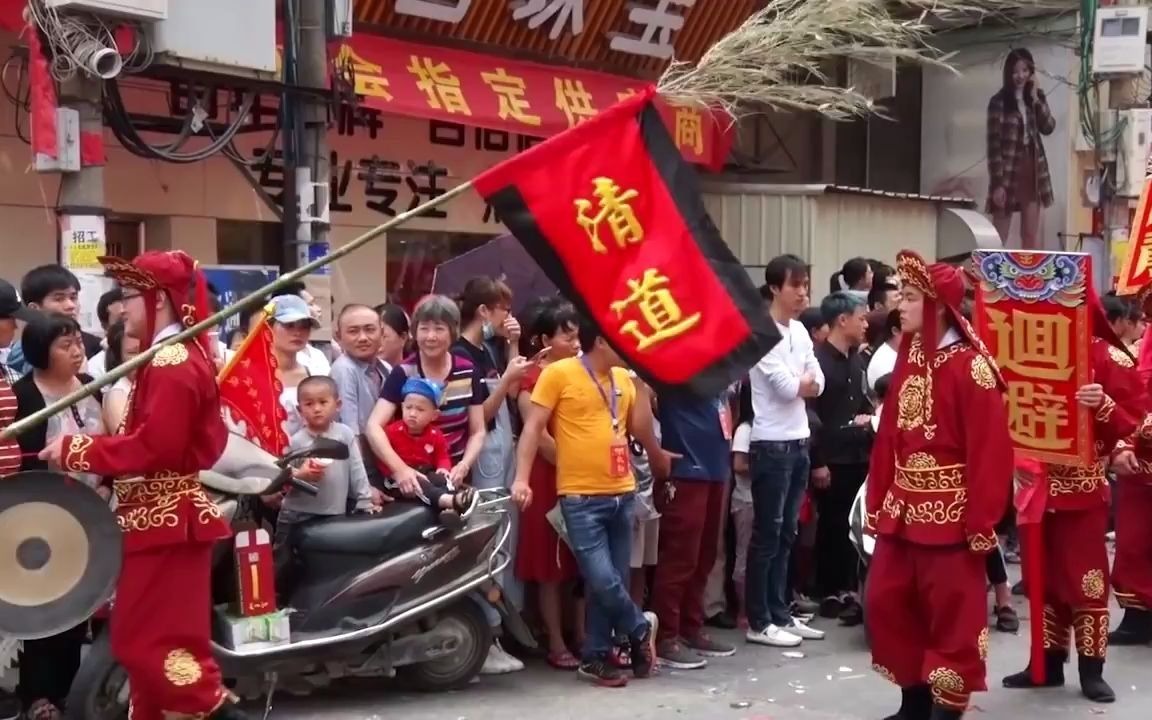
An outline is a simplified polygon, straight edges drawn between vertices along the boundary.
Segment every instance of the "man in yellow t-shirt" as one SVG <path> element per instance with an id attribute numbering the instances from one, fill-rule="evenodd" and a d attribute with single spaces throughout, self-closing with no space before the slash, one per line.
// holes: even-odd
<path id="1" fill-rule="evenodd" d="M 517 449 L 516 478 L 512 488 L 513 498 L 523 509 L 532 502 L 528 478 L 543 429 L 548 428 L 555 440 L 557 491 L 569 541 L 584 580 L 587 595 L 586 636 L 578 675 L 582 678 L 607 687 L 627 684 L 627 677 L 609 661 L 614 633 L 630 639 L 633 675 L 640 678 L 650 676 L 654 662 L 655 615 L 641 612 L 628 593 L 636 482 L 632 470 L 628 437 L 629 433 L 647 450 L 654 475 L 666 478 L 672 456 L 661 448 L 654 434 L 651 406 L 636 402 L 636 389 L 618 354 L 599 335 L 597 326 L 584 317 L 578 330 L 583 356 L 556 361 L 544 369 L 532 394 L 532 404 Z"/>

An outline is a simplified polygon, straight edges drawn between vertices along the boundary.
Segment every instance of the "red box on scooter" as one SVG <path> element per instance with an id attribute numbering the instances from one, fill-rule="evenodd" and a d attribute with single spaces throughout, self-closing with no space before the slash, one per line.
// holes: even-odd
<path id="1" fill-rule="evenodd" d="M 241 615 L 250 617 L 264 615 L 276 611 L 276 605 L 274 568 L 271 539 L 267 530 L 261 528 L 238 531 L 234 543 L 236 564 L 238 575 L 239 598 L 238 609 Z"/>

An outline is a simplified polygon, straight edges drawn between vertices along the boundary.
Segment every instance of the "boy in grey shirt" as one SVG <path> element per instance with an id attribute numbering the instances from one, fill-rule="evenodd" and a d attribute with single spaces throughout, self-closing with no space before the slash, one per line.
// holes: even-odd
<path id="1" fill-rule="evenodd" d="M 320 492 L 314 496 L 293 487 L 288 490 L 279 512 L 274 539 L 274 552 L 278 587 L 287 589 L 291 579 L 288 575 L 292 562 L 292 531 L 303 522 L 326 517 L 347 515 L 351 507 L 356 512 L 376 513 L 380 508 L 374 505 L 370 486 L 354 430 L 335 420 L 341 408 L 336 383 L 328 376 L 309 376 L 298 385 L 298 409 L 304 427 L 290 438 L 289 451 L 311 446 L 316 438 L 323 437 L 345 443 L 349 449 L 349 458 L 345 460 L 307 460 L 293 470 L 294 477 L 314 484 Z"/>

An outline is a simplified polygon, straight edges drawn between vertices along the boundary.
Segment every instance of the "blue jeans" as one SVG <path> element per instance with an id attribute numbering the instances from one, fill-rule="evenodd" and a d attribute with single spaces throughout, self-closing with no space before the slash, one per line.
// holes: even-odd
<path id="1" fill-rule="evenodd" d="M 790 601 L 788 596 L 790 556 L 797 534 L 798 516 L 809 478 L 810 464 L 807 440 L 785 442 L 757 441 L 751 444 L 751 466 L 754 524 L 748 550 L 745 582 L 746 592 L 746 614 L 752 631 L 759 631 L 771 624 L 783 627 L 791 624 Z"/>
<path id="2" fill-rule="evenodd" d="M 606 496 L 563 496 L 559 501 L 572 550 L 584 580 L 586 601 L 586 623 L 582 660 L 589 662 L 605 658 L 612 649 L 614 634 L 636 639 L 646 630 L 647 621 L 628 593 L 635 493 Z"/>

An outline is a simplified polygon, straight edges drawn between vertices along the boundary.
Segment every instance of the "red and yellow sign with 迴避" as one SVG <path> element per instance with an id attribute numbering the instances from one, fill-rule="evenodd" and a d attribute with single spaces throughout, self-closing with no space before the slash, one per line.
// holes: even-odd
<path id="1" fill-rule="evenodd" d="M 1072 465 L 1090 463 L 1094 458 L 1092 414 L 1075 400 L 1076 390 L 1091 381 L 1090 336 L 1087 295 L 1091 274 L 1091 257 L 1085 254 L 991 250 L 972 253 L 979 284 L 973 324 L 996 360 L 1007 386 L 1006 398 L 1010 432 L 1015 448 L 1021 455 L 1048 462 Z"/>
<path id="2" fill-rule="evenodd" d="M 640 91 L 644 84 L 630 79 L 599 73 L 511 60 L 493 56 L 404 42 L 382 37 L 359 35 L 332 48 L 339 69 L 351 78 L 355 93 L 362 98 L 365 105 L 389 113 L 441 120 L 542 137 L 555 135 L 590 119 L 601 111 Z M 717 168 L 721 167 L 729 149 L 727 116 L 701 108 L 662 104 L 657 107 L 683 157 L 691 162 Z"/>

